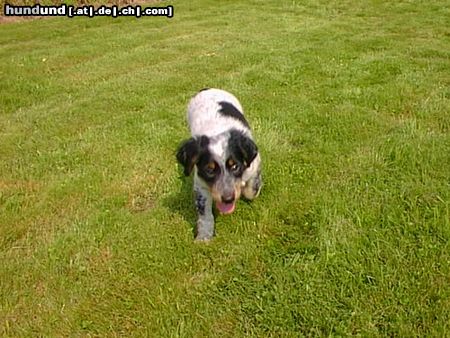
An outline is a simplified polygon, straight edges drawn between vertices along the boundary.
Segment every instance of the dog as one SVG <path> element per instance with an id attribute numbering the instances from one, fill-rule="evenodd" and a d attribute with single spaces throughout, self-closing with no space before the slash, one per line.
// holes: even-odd
<path id="1" fill-rule="evenodd" d="M 245 118 L 241 104 L 235 96 L 228 92 L 220 89 L 206 88 L 197 93 L 189 102 L 187 112 L 187 118 L 192 137 L 181 144 L 175 156 L 184 169 L 184 173 L 187 177 L 194 171 L 194 198 L 198 219 L 196 224 L 195 239 L 201 241 L 211 240 L 215 234 L 213 203 L 221 214 L 230 214 L 235 210 L 236 202 L 243 195 L 247 200 L 252 200 L 258 196 L 262 188 L 261 165 L 261 158 L 257 147 L 253 139 L 249 124 Z"/>

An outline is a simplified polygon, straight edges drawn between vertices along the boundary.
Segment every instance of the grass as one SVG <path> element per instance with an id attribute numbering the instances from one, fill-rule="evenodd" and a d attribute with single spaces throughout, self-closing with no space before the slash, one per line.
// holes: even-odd
<path id="1" fill-rule="evenodd" d="M 448 26 L 449 9 L 445 1 L 414 2 L 242 1 L 174 1 L 174 18 L 59 18 L 11 23 L 0 26 L 0 325 L 1 336 L 116 336 L 199 337 L 398 336 L 450 336 L 450 30 Z M 220 87 L 237 94 L 244 106 L 263 157 L 265 189 L 254 203 L 241 202 L 233 216 L 217 218 L 217 236 L 209 245 L 193 243 L 192 227 L 195 222 L 190 180 L 183 178 L 173 156 L 180 141 L 188 137 L 184 111 L 190 96 L 203 87 Z"/>

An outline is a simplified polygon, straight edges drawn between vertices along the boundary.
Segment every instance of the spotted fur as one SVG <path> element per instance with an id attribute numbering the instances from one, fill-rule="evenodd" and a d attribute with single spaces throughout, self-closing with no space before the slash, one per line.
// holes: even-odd
<path id="1" fill-rule="evenodd" d="M 188 106 L 187 117 L 192 137 L 181 144 L 177 153 L 177 160 L 183 166 L 185 175 L 189 175 L 194 171 L 194 183 L 195 201 L 198 217 L 196 231 L 196 240 L 210 240 L 214 235 L 215 231 L 214 227 L 213 202 L 221 213 L 232 213 L 236 202 L 241 195 L 250 200 L 258 196 L 262 186 L 261 171 L 261 160 L 248 123 L 244 116 L 241 104 L 231 93 L 218 89 L 204 89 L 197 93 L 191 100 Z"/>

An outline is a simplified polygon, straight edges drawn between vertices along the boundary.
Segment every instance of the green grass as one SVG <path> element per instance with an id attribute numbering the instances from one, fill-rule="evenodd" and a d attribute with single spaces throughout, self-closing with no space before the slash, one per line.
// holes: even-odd
<path id="1" fill-rule="evenodd" d="M 172 1 L 175 17 L 168 18 L 57 18 L 0 25 L 0 336 L 41 336 L 266 337 L 327 336 L 450 336 L 450 37 L 448 1 L 370 1 L 191 1 Z M 191 197 L 191 180 L 183 178 L 173 155 L 179 142 L 189 136 L 185 120 L 185 108 L 190 96 L 203 87 L 220 87 L 235 93 L 243 104 L 263 157 L 265 186 L 260 197 L 252 203 L 241 202 L 233 215 L 217 218 L 217 237 L 208 244 L 194 243 L 192 232 L 195 214 Z"/>

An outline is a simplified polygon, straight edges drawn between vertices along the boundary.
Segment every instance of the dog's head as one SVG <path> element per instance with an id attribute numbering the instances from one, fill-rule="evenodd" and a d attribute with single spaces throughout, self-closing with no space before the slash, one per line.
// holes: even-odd
<path id="1" fill-rule="evenodd" d="M 232 130 L 214 137 L 201 136 L 197 137 L 193 137 L 183 143 L 179 148 L 177 154 L 177 160 L 184 168 L 184 173 L 187 177 L 193 170 L 196 166 L 196 173 L 207 185 L 219 211 L 226 214 L 234 211 L 236 199 L 239 199 L 241 192 L 241 181 L 243 173 L 247 169 L 258 154 L 258 150 L 256 145 L 253 140 L 239 131 L 232 129 Z"/>

